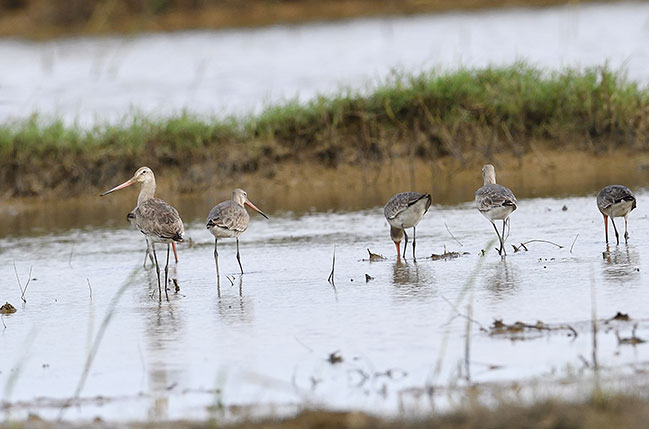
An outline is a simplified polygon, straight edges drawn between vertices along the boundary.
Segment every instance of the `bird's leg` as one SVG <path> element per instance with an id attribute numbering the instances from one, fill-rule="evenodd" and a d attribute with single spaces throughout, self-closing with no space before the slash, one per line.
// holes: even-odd
<path id="1" fill-rule="evenodd" d="M 240 258 L 239 243 L 239 238 L 237 237 L 236 239 L 237 251 L 236 255 L 238 263 L 239 263 L 241 275 L 242 274 L 244 273 L 241 262 Z"/>
<path id="2" fill-rule="evenodd" d="M 629 235 L 628 232 L 628 215 L 626 215 L 624 216 L 625 228 L 625 232 L 624 234 L 625 242 L 628 242 Z"/>
<path id="3" fill-rule="evenodd" d="M 404 249 L 403 254 L 403 258 L 405 261 L 406 257 L 407 248 L 408 240 L 408 236 L 404 227 L 403 231 L 405 239 Z"/>
<path id="4" fill-rule="evenodd" d="M 500 244 L 500 248 L 498 250 L 499 255 L 503 255 L 502 254 L 503 243 L 499 232 L 497 227 L 493 221 L 491 221 L 492 225 L 493 226 L 498 238 Z"/>
<path id="5" fill-rule="evenodd" d="M 416 255 L 415 251 L 416 243 L 416 231 L 414 226 L 413 228 L 413 241 L 412 245 L 413 261 L 416 261 Z"/>
<path id="6" fill-rule="evenodd" d="M 175 260 L 176 264 L 178 261 L 178 257 L 175 242 L 172 242 L 171 244 L 174 255 Z"/>
<path id="7" fill-rule="evenodd" d="M 165 268 L 165 283 L 164 281 L 165 286 L 164 291 L 165 289 L 165 294 L 167 301 L 169 300 L 168 293 L 168 287 L 167 289 L 168 281 L 168 271 L 169 261 L 170 249 L 170 245 L 168 242 L 167 247 L 166 263 Z"/>
<path id="8" fill-rule="evenodd" d="M 504 219 L 503 220 L 502 235 L 501 248 L 503 252 L 503 255 L 506 255 L 505 240 L 505 230 L 506 226 L 508 223 L 508 218 Z"/>
<path id="9" fill-rule="evenodd" d="M 611 221 L 613 225 L 615 233 L 616 239 L 616 244 L 619 245 L 619 236 L 614 220 L 614 219 L 611 215 Z"/>
<path id="10" fill-rule="evenodd" d="M 218 243 L 218 239 L 215 238 L 214 256 L 216 268 L 217 286 L 218 291 L 220 296 L 220 274 L 218 262 L 218 251 L 217 247 Z"/>
<path id="11" fill-rule="evenodd" d="M 606 241 L 607 245 L 609 243 L 608 238 L 608 217 L 607 215 L 603 215 L 605 226 L 605 231 Z"/>
<path id="12" fill-rule="evenodd" d="M 151 247 L 154 258 L 157 276 L 158 287 L 159 291 L 159 301 L 161 301 L 161 291 L 160 274 L 159 263 L 158 265 L 157 255 L 155 251 L 155 244 L 151 242 Z"/>

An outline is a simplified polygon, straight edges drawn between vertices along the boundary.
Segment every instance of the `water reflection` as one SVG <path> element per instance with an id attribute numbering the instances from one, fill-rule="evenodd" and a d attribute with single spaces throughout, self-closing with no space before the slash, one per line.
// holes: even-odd
<path id="1" fill-rule="evenodd" d="M 504 298 L 504 297 L 512 294 L 518 283 L 519 276 L 516 267 L 510 262 L 505 257 L 490 265 L 486 265 L 484 269 L 488 270 L 488 274 L 486 277 L 486 285 L 489 290 L 492 291 L 497 298 Z"/>
<path id="2" fill-rule="evenodd" d="M 426 263 L 420 263 L 412 261 L 404 261 L 400 262 L 395 262 L 392 266 L 392 284 L 398 288 L 399 292 L 399 296 L 416 297 L 420 297 L 424 296 L 428 297 L 434 295 L 434 288 L 435 280 L 432 268 Z"/>
<path id="3" fill-rule="evenodd" d="M 629 278 L 639 276 L 639 271 L 640 257 L 638 252 L 633 248 L 627 244 L 621 245 L 617 245 L 613 247 L 607 244 L 605 249 L 602 253 L 604 263 L 603 267 L 603 271 L 605 278 L 619 283 L 623 283 L 629 280 Z"/>
<path id="4" fill-rule="evenodd" d="M 221 285 L 221 289 L 223 293 L 218 294 L 216 303 L 217 313 L 220 320 L 228 324 L 232 325 L 244 323 L 249 324 L 254 321 L 254 301 L 249 297 L 243 295 L 243 276 L 239 275 L 237 280 L 232 277 L 227 277 L 228 281 L 224 282 L 226 286 Z M 237 288 L 237 294 L 233 293 L 235 288 Z"/>

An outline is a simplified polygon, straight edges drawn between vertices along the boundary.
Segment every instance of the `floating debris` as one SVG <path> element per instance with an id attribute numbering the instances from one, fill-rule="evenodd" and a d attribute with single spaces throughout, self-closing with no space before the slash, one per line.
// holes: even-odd
<path id="1" fill-rule="evenodd" d="M 631 319 L 629 315 L 625 313 L 622 313 L 618 311 L 613 317 L 607 320 L 608 321 L 614 320 L 621 321 L 630 321 Z"/>
<path id="2" fill-rule="evenodd" d="M 337 364 L 342 363 L 344 359 L 343 358 L 340 354 L 339 351 L 333 351 L 335 352 L 330 353 L 327 359 L 328 362 L 333 365 Z"/>
<path id="3" fill-rule="evenodd" d="M 647 341 L 643 339 L 636 336 L 637 323 L 636 323 L 633 328 L 631 337 L 620 337 L 619 333 L 616 330 L 616 336 L 618 341 L 618 345 L 626 344 L 633 345 L 641 344 L 646 342 Z"/>
<path id="4" fill-rule="evenodd" d="M 367 249 L 369 256 L 369 261 L 379 261 L 387 259 L 382 255 L 374 253 L 371 252 L 369 248 L 367 248 Z"/>
<path id="5" fill-rule="evenodd" d="M 458 258 L 461 256 L 469 255 L 470 253 L 468 252 L 464 252 L 460 253 L 460 252 L 451 251 L 451 252 L 447 251 L 446 247 L 444 245 L 444 252 L 441 254 L 431 254 L 431 259 L 434 260 L 448 260 Z"/>
<path id="6" fill-rule="evenodd" d="M 375 280 L 373 279 L 375 278 L 370 275 L 366 273 L 365 275 L 365 279 L 366 283 L 372 280 Z"/>
<path id="7" fill-rule="evenodd" d="M 498 335 L 520 333 L 531 330 L 532 331 L 549 331 L 566 330 L 570 331 L 570 335 L 576 337 L 578 335 L 575 329 L 569 325 L 550 326 L 539 320 L 534 324 L 529 324 L 518 321 L 512 324 L 503 323 L 502 319 L 496 319 L 490 327 L 489 329 L 490 335 Z"/>
<path id="8" fill-rule="evenodd" d="M 563 211 L 567 211 L 568 209 L 567 205 L 563 205 L 562 210 Z"/>
<path id="9" fill-rule="evenodd" d="M 17 311 L 15 307 L 11 304 L 7 302 L 5 304 L 0 307 L 0 314 L 12 314 L 16 312 Z"/>

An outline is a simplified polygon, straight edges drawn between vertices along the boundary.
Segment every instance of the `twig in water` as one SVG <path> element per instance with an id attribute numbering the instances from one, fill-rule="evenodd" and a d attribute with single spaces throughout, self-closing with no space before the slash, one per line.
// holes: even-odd
<path id="1" fill-rule="evenodd" d="M 17 270 L 16 265 L 14 260 L 13 264 L 14 270 L 21 293 L 21 300 L 25 303 L 27 302 L 25 298 L 25 293 L 31 280 L 32 276 L 32 272 L 33 266 L 30 266 L 30 268 L 28 276 L 28 280 L 24 288 L 22 286 Z"/>
<path id="2" fill-rule="evenodd" d="M 7 327 L 4 321 L 4 316 L 0 316 L 0 321 L 2 322 L 3 328 L 4 329 L 8 328 Z"/>
<path id="3" fill-rule="evenodd" d="M 529 240 L 523 243 L 520 244 L 525 247 L 525 245 L 526 245 L 533 242 L 541 242 L 551 244 L 558 247 L 559 248 L 563 248 L 564 246 L 558 244 L 547 240 L 537 239 L 532 239 L 534 240 Z"/>
<path id="4" fill-rule="evenodd" d="M 335 288 L 334 276 L 335 266 L 335 246 L 334 244 L 333 251 L 332 264 L 332 268 L 330 274 L 328 278 L 328 282 L 332 284 Z"/>
<path id="5" fill-rule="evenodd" d="M 450 230 L 446 222 L 444 222 L 445 227 L 448 232 L 453 239 L 461 246 L 463 247 L 463 245 L 454 235 Z"/>
<path id="6" fill-rule="evenodd" d="M 466 315 L 462 313 L 457 309 L 453 303 L 444 296 L 440 294 L 440 296 L 455 312 L 458 317 L 461 317 L 472 323 L 476 324 L 480 330 L 484 332 L 488 332 L 488 329 L 487 329 L 479 322 L 471 317 Z"/>
<path id="7" fill-rule="evenodd" d="M 89 295 L 91 302 L 92 300 L 92 289 L 91 284 L 89 279 L 87 277 L 87 282 L 89 290 Z"/>
<path id="8" fill-rule="evenodd" d="M 570 248 L 569 254 L 570 252 L 572 255 L 572 251 L 575 244 L 579 236 L 579 234 L 576 234 L 575 239 L 574 239 Z"/>

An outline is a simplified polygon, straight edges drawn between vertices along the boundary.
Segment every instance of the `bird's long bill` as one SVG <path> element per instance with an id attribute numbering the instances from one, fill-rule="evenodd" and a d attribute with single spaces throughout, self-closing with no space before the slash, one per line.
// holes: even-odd
<path id="1" fill-rule="evenodd" d="M 262 211 L 258 208 L 251 202 L 248 200 L 246 200 L 245 203 L 247 205 L 256 211 L 260 214 L 267 219 L 268 219 L 268 216 Z"/>
<path id="2" fill-rule="evenodd" d="M 135 178 L 131 178 L 131 179 L 101 194 L 100 193 L 100 197 L 104 196 L 115 191 L 122 189 L 131 185 L 135 182 Z"/>

